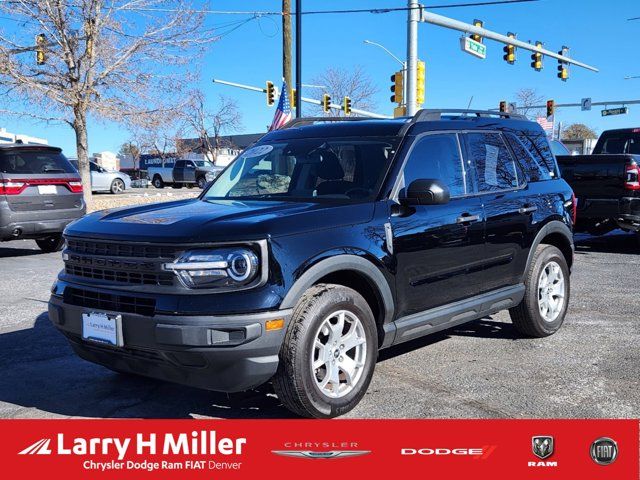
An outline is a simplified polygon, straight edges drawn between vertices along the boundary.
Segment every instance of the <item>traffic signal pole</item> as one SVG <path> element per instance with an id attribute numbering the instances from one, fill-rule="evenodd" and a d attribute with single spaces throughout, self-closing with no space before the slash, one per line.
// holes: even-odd
<path id="1" fill-rule="evenodd" d="M 417 73 L 418 51 L 418 23 L 421 17 L 421 10 L 420 5 L 417 0 L 408 0 L 408 11 L 407 46 L 407 73 L 405 82 L 406 88 L 406 95 L 405 99 L 407 112 L 407 116 L 413 116 L 417 111 L 417 103 L 416 99 L 417 95 Z"/>

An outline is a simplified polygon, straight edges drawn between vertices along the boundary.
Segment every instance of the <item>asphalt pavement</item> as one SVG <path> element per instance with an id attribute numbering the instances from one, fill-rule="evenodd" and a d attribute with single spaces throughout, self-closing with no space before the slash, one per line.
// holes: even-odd
<path id="1" fill-rule="evenodd" d="M 569 312 L 561 331 L 545 339 L 519 338 L 505 312 L 382 352 L 369 391 L 348 417 L 393 418 L 533 418 L 556 417 L 599 418 L 640 418 L 640 247 L 632 235 L 616 232 L 604 237 L 578 236 Z M 277 418 L 291 416 L 281 405 L 268 384 L 251 392 L 229 395 L 200 390 L 139 377 L 121 375 L 79 359 L 48 320 L 46 311 L 49 289 L 62 264 L 60 253 L 42 254 L 31 240 L 0 243 L 0 418 L 106 417 L 179 418 Z"/>

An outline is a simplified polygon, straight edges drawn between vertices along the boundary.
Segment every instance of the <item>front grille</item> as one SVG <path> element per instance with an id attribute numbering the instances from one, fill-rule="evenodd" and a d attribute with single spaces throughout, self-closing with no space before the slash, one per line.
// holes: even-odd
<path id="1" fill-rule="evenodd" d="M 155 312 L 155 299 L 112 294 L 85 290 L 72 287 L 66 287 L 64 293 L 64 300 L 67 304 L 88 308 L 92 308 L 117 312 L 130 313 L 146 316 L 153 316 Z"/>
<path id="2" fill-rule="evenodd" d="M 75 238 L 67 238 L 67 248 L 65 252 L 65 273 L 70 276 L 125 285 L 152 286 L 169 287 L 176 285 L 176 276 L 171 272 L 164 271 L 161 265 L 175 260 L 184 249 L 178 246 L 134 243 L 121 243 Z"/>
<path id="3" fill-rule="evenodd" d="M 69 249 L 78 254 L 104 256 L 127 257 L 153 259 L 168 259 L 173 260 L 177 255 L 180 247 L 154 245 L 150 245 L 127 243 L 117 243 L 89 240 L 84 240 L 67 238 L 67 245 Z"/>
<path id="4" fill-rule="evenodd" d="M 98 280 L 131 284 L 144 285 L 172 286 L 175 278 L 174 274 L 150 273 L 144 273 L 125 271 L 111 270 L 75 265 L 68 263 L 65 266 L 65 272 L 70 275 Z"/>

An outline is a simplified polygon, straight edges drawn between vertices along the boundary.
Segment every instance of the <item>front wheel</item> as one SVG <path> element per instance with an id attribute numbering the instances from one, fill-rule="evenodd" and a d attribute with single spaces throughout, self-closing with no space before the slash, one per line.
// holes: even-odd
<path id="1" fill-rule="evenodd" d="M 159 176 L 155 176 L 153 179 L 153 186 L 157 189 L 165 188 L 164 187 L 164 183 L 161 177 Z"/>
<path id="2" fill-rule="evenodd" d="M 365 394 L 372 377 L 377 357 L 378 347 L 376 324 L 370 307 L 361 295 L 354 290 L 340 285 L 320 284 L 309 289 L 303 296 L 294 310 L 280 352 L 278 370 L 273 380 L 275 390 L 279 398 L 288 409 L 303 417 L 330 418 L 345 414 L 356 406 Z"/>
<path id="3" fill-rule="evenodd" d="M 525 296 L 519 305 L 509 310 L 512 321 L 517 330 L 522 334 L 533 337 L 544 337 L 555 333 L 561 326 L 566 315 L 570 294 L 570 273 L 565 257 L 556 246 L 542 244 L 537 247 L 525 276 Z"/>
<path id="4" fill-rule="evenodd" d="M 202 176 L 197 179 L 197 184 L 200 189 L 204 189 L 207 183 L 206 178 L 203 176 Z"/>
<path id="5" fill-rule="evenodd" d="M 47 253 L 60 251 L 64 245 L 64 239 L 62 234 L 55 234 L 35 240 L 37 245 L 42 251 Z"/>
<path id="6" fill-rule="evenodd" d="M 122 179 L 114 179 L 111 185 L 110 190 L 112 194 L 117 194 L 121 193 L 125 191 L 125 185 Z"/>

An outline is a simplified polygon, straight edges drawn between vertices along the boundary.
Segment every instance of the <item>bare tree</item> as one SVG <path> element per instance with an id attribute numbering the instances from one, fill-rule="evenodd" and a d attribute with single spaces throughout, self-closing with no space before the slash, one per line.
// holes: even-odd
<path id="1" fill-rule="evenodd" d="M 193 60 L 207 43 L 215 39 L 211 32 L 203 27 L 204 15 L 193 10 L 187 0 L 13 0 L 0 3 L 0 12 L 23 23 L 22 28 L 8 32 L 0 31 L 0 100 L 9 102 L 1 112 L 26 116 L 35 119 L 64 122 L 75 131 L 77 155 L 87 203 L 91 202 L 87 126 L 90 119 L 104 119 L 134 123 L 149 115 L 160 115 L 180 97 L 181 88 L 196 64 Z M 42 35 L 39 55 L 44 56 L 44 63 L 36 61 L 34 35 Z"/>
<path id="2" fill-rule="evenodd" d="M 576 140 L 593 139 L 598 138 L 596 131 L 592 128 L 584 124 L 580 123 L 575 123 L 568 126 L 562 130 L 562 136 L 561 134 L 563 140 Z"/>
<path id="3" fill-rule="evenodd" d="M 522 88 L 515 93 L 515 101 L 518 112 L 532 119 L 538 116 L 541 116 L 543 111 L 532 107 L 540 105 L 545 103 L 544 97 L 541 96 L 536 89 L 528 88 Z"/>
<path id="4" fill-rule="evenodd" d="M 204 154 L 211 153 L 215 160 L 219 147 L 223 146 L 221 142 L 221 134 L 227 132 L 231 132 L 239 130 L 242 126 L 242 115 L 235 100 L 220 94 L 218 103 L 214 111 L 208 111 L 205 106 L 205 98 L 203 92 L 199 91 L 194 91 L 191 95 L 191 100 L 188 107 L 183 112 L 185 127 L 183 132 L 189 132 L 195 135 L 200 142 L 200 146 Z"/>
<path id="5" fill-rule="evenodd" d="M 332 99 L 332 103 L 340 104 L 345 96 L 350 97 L 353 107 L 356 108 L 370 111 L 376 108 L 374 97 L 378 90 L 370 76 L 365 72 L 361 66 L 356 66 L 351 69 L 346 69 L 329 67 L 321 74 L 313 79 L 313 83 L 319 85 L 326 87 L 325 91 L 316 96 L 320 99 L 323 93 L 328 93 Z M 332 111 L 332 115 L 344 115 L 344 111 Z M 321 107 L 316 107 L 316 111 L 322 112 Z"/>

